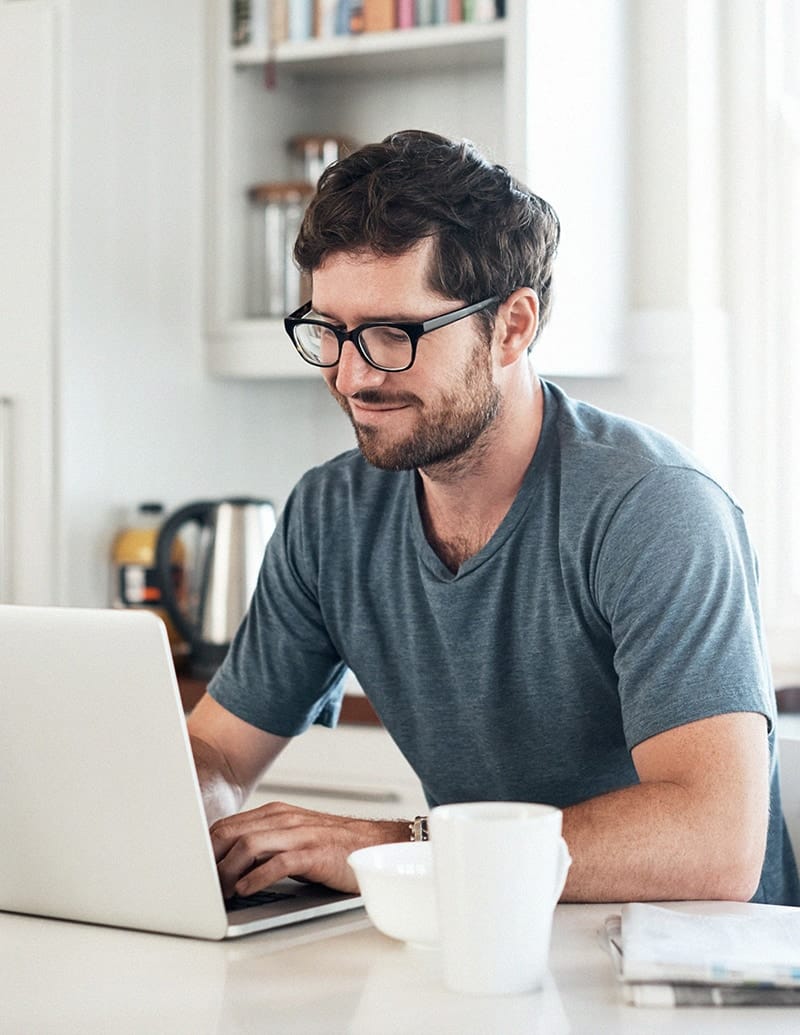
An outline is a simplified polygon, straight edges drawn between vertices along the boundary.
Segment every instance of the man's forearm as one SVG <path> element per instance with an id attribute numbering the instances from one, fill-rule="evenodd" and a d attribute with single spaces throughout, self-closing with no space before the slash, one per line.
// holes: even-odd
<path id="1" fill-rule="evenodd" d="M 759 821 L 752 822 L 748 807 L 737 808 L 734 804 L 715 809 L 697 800 L 687 788 L 668 782 L 651 782 L 622 789 L 564 809 L 564 834 L 574 861 L 561 899 L 568 901 L 698 900 L 709 899 L 748 900 L 757 888 L 764 854 L 765 841 Z"/>
<path id="2" fill-rule="evenodd" d="M 195 736 L 189 736 L 201 790 L 205 811 L 209 825 L 224 817 L 239 811 L 243 804 L 246 796 L 244 789 L 237 782 L 223 756 L 203 740 Z"/>
<path id="3" fill-rule="evenodd" d="M 209 824 L 238 811 L 242 807 L 261 775 L 288 743 L 289 739 L 266 732 L 247 723 L 225 709 L 206 692 L 197 704 L 188 718 L 188 731 Z"/>
<path id="4" fill-rule="evenodd" d="M 758 887 L 765 852 L 769 810 L 769 761 L 766 719 L 759 713 L 732 713 L 717 715 L 665 731 L 639 743 L 630 753 L 640 782 L 564 809 L 564 834 L 574 860 L 563 897 L 573 901 L 612 901 L 706 899 L 748 900 Z"/>

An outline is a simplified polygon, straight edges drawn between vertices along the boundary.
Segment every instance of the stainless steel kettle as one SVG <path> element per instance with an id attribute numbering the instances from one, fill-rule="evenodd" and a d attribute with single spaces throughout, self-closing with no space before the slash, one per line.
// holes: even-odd
<path id="1" fill-rule="evenodd" d="M 219 666 L 250 603 L 266 545 L 275 527 L 276 519 L 272 502 L 263 499 L 236 498 L 189 503 L 171 514 L 161 527 L 156 548 L 156 562 L 163 603 L 181 636 L 189 646 L 189 674 L 200 679 L 209 679 Z M 173 544 L 179 536 L 184 547 L 185 560 L 183 573 L 175 573 Z"/>

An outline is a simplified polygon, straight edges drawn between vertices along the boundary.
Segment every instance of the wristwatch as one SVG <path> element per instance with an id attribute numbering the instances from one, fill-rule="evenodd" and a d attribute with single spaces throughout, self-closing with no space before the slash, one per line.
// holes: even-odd
<path id="1" fill-rule="evenodd" d="M 428 816 L 418 816 L 409 824 L 410 838 L 410 842 L 421 842 L 429 840 L 428 823 Z"/>

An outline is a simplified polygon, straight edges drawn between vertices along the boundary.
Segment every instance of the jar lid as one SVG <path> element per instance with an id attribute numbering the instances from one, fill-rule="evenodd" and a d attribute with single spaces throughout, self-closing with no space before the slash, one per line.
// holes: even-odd
<path id="1" fill-rule="evenodd" d="M 303 181 L 289 181 L 287 182 L 268 182 L 251 186 L 248 190 L 248 196 L 253 203 L 261 204 L 302 201 L 311 197 L 315 192 L 315 187 L 310 183 Z"/>
<path id="2" fill-rule="evenodd" d="M 335 144 L 339 153 L 356 150 L 357 144 L 352 138 L 333 134 L 305 134 L 293 136 L 289 140 L 287 146 L 291 152 L 301 157 L 307 154 L 309 150 L 316 149 L 321 155 L 326 145 Z"/>

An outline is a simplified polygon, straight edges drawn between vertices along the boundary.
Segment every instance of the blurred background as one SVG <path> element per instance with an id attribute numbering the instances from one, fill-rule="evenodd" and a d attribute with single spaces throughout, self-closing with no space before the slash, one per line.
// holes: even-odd
<path id="1" fill-rule="evenodd" d="M 576 396 L 655 425 L 693 448 L 743 503 L 760 556 L 765 614 L 776 681 L 800 683 L 800 14 L 793 0 L 512 0 L 501 3 L 324 3 L 199 0 L 0 0 L 0 600 L 104 607 L 110 602 L 113 541 L 142 501 L 159 501 L 167 514 L 190 500 L 265 496 L 279 510 L 302 471 L 353 445 L 349 425 L 328 397 L 320 376 L 296 357 L 278 319 L 304 291 L 285 257 L 293 229 L 320 168 L 347 147 L 411 126 L 469 138 L 552 203 L 563 221 L 553 321 L 534 353 L 534 366 Z"/>

